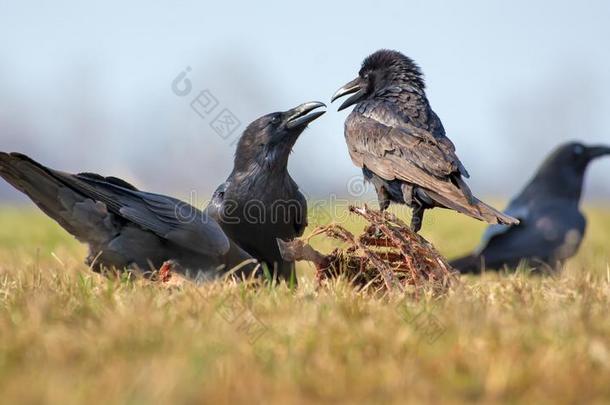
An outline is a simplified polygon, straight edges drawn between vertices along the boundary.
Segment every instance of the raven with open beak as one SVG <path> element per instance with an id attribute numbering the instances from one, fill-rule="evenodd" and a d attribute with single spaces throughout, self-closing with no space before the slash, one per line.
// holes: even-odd
<path id="1" fill-rule="evenodd" d="M 416 232 L 421 228 L 425 210 L 437 207 L 450 209 L 489 223 L 513 224 L 518 222 L 513 218 L 503 214 L 474 196 L 465 181 L 469 175 L 456 153 L 454 145 L 446 135 L 441 121 L 431 108 L 426 95 L 422 72 L 413 60 L 397 51 L 380 50 L 365 58 L 357 77 L 339 89 L 332 97 L 332 101 L 350 95 L 340 106 L 339 110 L 355 105 L 345 124 L 345 137 L 352 162 L 362 169 L 364 178 L 375 186 L 381 211 L 387 209 L 391 202 L 409 205 L 413 210 L 411 225 Z"/>
<path id="2" fill-rule="evenodd" d="M 294 273 L 294 262 L 285 261 L 281 256 L 276 239 L 290 239 L 301 236 L 307 224 L 307 202 L 288 172 L 288 159 L 291 151 L 297 140 L 309 123 L 323 115 L 325 111 L 319 109 L 326 106 L 320 102 L 308 102 L 286 111 L 268 114 L 252 122 L 244 132 L 237 145 L 233 171 L 224 183 L 218 187 L 207 210 L 218 222 L 227 235 L 243 249 L 257 259 L 266 264 L 271 272 L 281 279 L 288 280 L 296 277 Z"/>
<path id="3" fill-rule="evenodd" d="M 343 102 L 337 110 L 340 111 L 363 100 L 367 95 L 367 89 L 370 87 L 365 78 L 358 76 L 358 77 L 337 90 L 333 95 L 331 99 L 331 103 L 338 99 L 347 95 L 353 94 Z"/>

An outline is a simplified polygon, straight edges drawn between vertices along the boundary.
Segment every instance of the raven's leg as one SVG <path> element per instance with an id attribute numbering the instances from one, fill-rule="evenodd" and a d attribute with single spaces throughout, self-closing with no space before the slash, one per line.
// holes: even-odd
<path id="1" fill-rule="evenodd" d="M 402 186 L 403 200 L 404 198 L 405 204 L 413 208 L 410 228 L 416 233 L 420 230 L 422 225 L 425 208 L 421 203 L 416 200 L 415 196 L 416 190 L 414 186 L 407 183 L 403 183 Z"/>
<path id="2" fill-rule="evenodd" d="M 423 218 L 425 209 L 423 206 L 418 204 L 414 206 L 412 215 L 411 224 L 411 228 L 416 234 L 420 230 L 423 222 Z"/>
<path id="3" fill-rule="evenodd" d="M 379 207 L 380 211 L 384 211 L 389 207 L 390 203 L 390 196 L 387 190 L 384 186 L 379 185 L 379 186 L 375 185 L 375 187 L 378 199 Z"/>
<path id="4" fill-rule="evenodd" d="M 390 195 L 386 187 L 386 181 L 381 178 L 370 171 L 365 167 L 363 170 L 364 180 L 372 183 L 375 189 L 377 195 L 379 206 L 380 211 L 385 211 L 389 207 L 390 203 Z"/>
<path id="5" fill-rule="evenodd" d="M 385 211 L 390 205 L 390 194 L 384 186 L 382 181 L 375 175 L 372 180 L 378 197 L 379 208 L 381 212 Z M 379 227 L 380 226 L 376 226 L 374 231 L 373 237 L 378 238 L 378 239 L 383 237 L 383 233 Z"/>

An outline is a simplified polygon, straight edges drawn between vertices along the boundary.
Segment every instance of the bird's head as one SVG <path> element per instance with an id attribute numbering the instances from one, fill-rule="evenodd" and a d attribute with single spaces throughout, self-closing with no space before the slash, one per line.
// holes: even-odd
<path id="1" fill-rule="evenodd" d="M 590 162 L 602 156 L 610 155 L 610 147 L 603 145 L 596 145 L 588 146 L 578 142 L 570 142 L 561 145 L 554 150 L 544 161 L 528 187 L 552 196 L 559 196 L 580 199 L 585 173 Z"/>
<path id="2" fill-rule="evenodd" d="M 418 90 L 423 91 L 425 86 L 423 75 L 420 69 L 414 61 L 408 57 L 397 51 L 389 50 L 380 50 L 366 57 L 363 62 L 357 78 L 351 81 L 336 91 L 331 100 L 332 102 L 341 97 L 352 94 L 338 109 L 340 111 L 361 101 L 373 98 L 384 90 L 393 87 L 411 87 Z"/>
<path id="3" fill-rule="evenodd" d="M 286 167 L 288 158 L 293 146 L 300 135 L 310 123 L 324 114 L 325 110 L 317 110 L 321 107 L 326 107 L 324 103 L 314 101 L 305 103 L 286 111 L 271 113 L 257 119 L 250 124 L 239 139 L 235 155 L 235 166 L 237 170 L 249 168 L 252 164 L 264 167 Z"/>
<path id="4" fill-rule="evenodd" d="M 549 155 L 542 165 L 541 170 L 552 172 L 559 174 L 564 170 L 568 170 L 574 173 L 584 173 L 589 163 L 595 159 L 606 155 L 610 155 L 610 147 L 602 145 L 587 146 L 578 142 L 570 142 L 559 146 Z"/>

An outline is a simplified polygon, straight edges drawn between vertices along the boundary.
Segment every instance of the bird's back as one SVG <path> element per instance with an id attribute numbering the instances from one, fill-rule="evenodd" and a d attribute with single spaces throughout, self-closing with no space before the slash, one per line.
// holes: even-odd
<path id="1" fill-rule="evenodd" d="M 573 201 L 558 199 L 531 200 L 529 204 L 509 206 L 506 212 L 516 216 L 521 220 L 520 224 L 515 226 L 502 228 L 490 228 L 484 237 L 481 245 L 478 250 L 478 255 L 484 257 L 486 265 L 491 268 L 497 268 L 507 265 L 513 267 L 523 260 L 534 262 L 538 261 L 550 264 L 554 266 L 557 262 L 561 262 L 576 254 L 583 238 L 586 227 L 586 219 Z"/>

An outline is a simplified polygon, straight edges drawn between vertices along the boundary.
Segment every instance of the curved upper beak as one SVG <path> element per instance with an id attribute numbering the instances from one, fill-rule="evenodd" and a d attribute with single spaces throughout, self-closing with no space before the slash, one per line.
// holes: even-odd
<path id="1" fill-rule="evenodd" d="M 285 112 L 286 116 L 286 127 L 290 129 L 298 127 L 305 127 L 311 122 L 323 115 L 326 111 L 313 111 L 320 107 L 327 107 L 324 103 L 316 101 L 304 103 L 292 109 Z"/>
<path id="2" fill-rule="evenodd" d="M 609 155 L 610 155 L 610 148 L 609 146 L 601 145 L 596 145 L 587 148 L 589 159 L 594 159 L 602 156 Z"/>
<path id="3" fill-rule="evenodd" d="M 335 92 L 331 99 L 331 103 L 332 102 L 339 98 L 349 94 L 354 94 L 342 103 L 338 109 L 338 112 L 358 102 L 365 96 L 366 92 L 366 85 L 359 76 L 353 80 L 346 84 Z"/>

